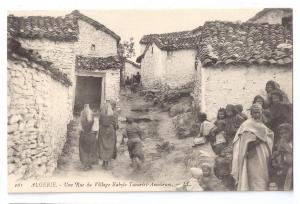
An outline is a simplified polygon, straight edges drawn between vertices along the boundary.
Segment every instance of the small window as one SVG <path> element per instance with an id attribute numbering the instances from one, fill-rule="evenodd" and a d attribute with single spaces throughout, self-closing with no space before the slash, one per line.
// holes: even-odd
<path id="1" fill-rule="evenodd" d="M 152 48 L 151 53 L 153 53 L 153 46 L 150 48 Z"/>
<path id="2" fill-rule="evenodd" d="M 91 47 L 91 51 L 95 51 L 95 44 L 92 44 Z"/>

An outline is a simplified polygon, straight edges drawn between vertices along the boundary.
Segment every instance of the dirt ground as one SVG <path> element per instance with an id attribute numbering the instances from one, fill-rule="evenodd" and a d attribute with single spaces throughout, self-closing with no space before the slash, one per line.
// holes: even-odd
<path id="1" fill-rule="evenodd" d="M 141 96 L 122 91 L 120 104 L 119 129 L 117 136 L 117 145 L 118 153 L 117 158 L 110 163 L 110 169 L 106 170 L 102 169 L 102 161 L 99 161 L 99 165 L 95 165 L 91 170 L 84 171 L 79 159 L 79 119 L 75 118 L 72 125 L 65 147 L 64 151 L 58 163 L 58 167 L 54 174 L 50 179 L 58 180 L 62 179 L 91 180 L 112 180 L 120 182 L 152 183 L 157 184 L 168 184 L 161 187 L 158 185 L 154 188 L 145 190 L 166 191 L 175 191 L 177 185 L 187 181 L 192 177 L 189 171 L 189 167 L 197 166 L 203 162 L 208 162 L 213 163 L 215 156 L 210 146 L 206 145 L 202 146 L 197 149 L 191 148 L 192 144 L 193 138 L 180 139 L 176 138 L 173 122 L 168 112 L 163 112 L 160 108 L 153 106 L 153 102 L 147 102 Z M 136 121 L 143 132 L 143 140 L 145 159 L 142 169 L 138 171 L 130 166 L 130 160 L 126 144 L 121 146 L 122 133 L 126 127 L 126 117 L 131 117 Z M 171 147 L 169 151 L 161 151 L 157 150 L 157 145 L 168 141 Z"/>

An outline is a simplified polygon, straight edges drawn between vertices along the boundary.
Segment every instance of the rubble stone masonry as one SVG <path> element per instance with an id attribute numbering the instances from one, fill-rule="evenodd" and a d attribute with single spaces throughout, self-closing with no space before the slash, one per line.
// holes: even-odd
<path id="1" fill-rule="evenodd" d="M 67 131 L 67 125 L 71 119 L 72 107 L 71 95 L 68 87 L 55 80 L 48 74 L 42 72 L 43 68 L 31 62 L 27 63 L 23 60 L 8 60 L 8 152 L 8 174 L 14 174 L 19 178 L 37 177 L 51 175 L 57 164 L 57 159 L 64 145 Z"/>
<path id="2" fill-rule="evenodd" d="M 83 21 L 79 20 L 78 22 L 79 26 L 79 39 L 77 43 L 76 41 L 76 54 L 79 55 L 87 56 L 104 57 L 114 56 L 118 55 L 117 47 L 118 43 L 117 40 L 110 35 L 97 29 L 91 25 Z M 93 50 L 92 45 L 96 45 L 95 46 Z"/>
<path id="3" fill-rule="evenodd" d="M 117 102 L 118 104 L 119 100 L 120 84 L 120 70 L 118 69 L 116 70 L 108 70 L 106 71 L 105 82 L 105 91 L 106 99 L 111 100 L 113 100 Z"/>

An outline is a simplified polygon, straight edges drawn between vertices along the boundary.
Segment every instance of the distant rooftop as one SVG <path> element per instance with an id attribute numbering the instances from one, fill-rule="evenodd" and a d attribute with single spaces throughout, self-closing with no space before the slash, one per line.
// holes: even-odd
<path id="1" fill-rule="evenodd" d="M 244 23 L 238 23 L 222 21 L 209 21 L 202 26 L 190 31 L 186 31 L 170 33 L 145 35 L 140 41 L 141 44 L 147 44 L 143 54 L 136 59 L 140 63 L 151 43 L 154 43 L 162 50 L 197 49 L 198 51 L 198 56 L 203 66 L 209 66 L 221 64 L 264 64 L 287 65 L 292 63 L 293 59 L 293 41 L 291 31 L 279 24 L 271 24 L 265 23 L 261 24 L 248 22 Z"/>
<path id="2" fill-rule="evenodd" d="M 253 22 L 257 20 L 265 15 L 271 11 L 282 11 L 289 15 L 292 15 L 293 10 L 290 8 L 264 8 L 263 10 L 259 12 L 253 17 L 248 20 L 248 22 Z"/>

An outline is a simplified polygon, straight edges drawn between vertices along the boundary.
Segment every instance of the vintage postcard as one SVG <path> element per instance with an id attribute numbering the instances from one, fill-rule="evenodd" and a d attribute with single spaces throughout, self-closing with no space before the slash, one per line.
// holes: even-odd
<path id="1" fill-rule="evenodd" d="M 10 193 L 59 192 L 110 192 L 197 191 L 293 191 L 293 10 L 289 8 L 244 9 L 152 10 L 129 10 L 9 11 L 7 17 L 8 131 L 7 137 L 8 165 L 8 189 Z"/>

